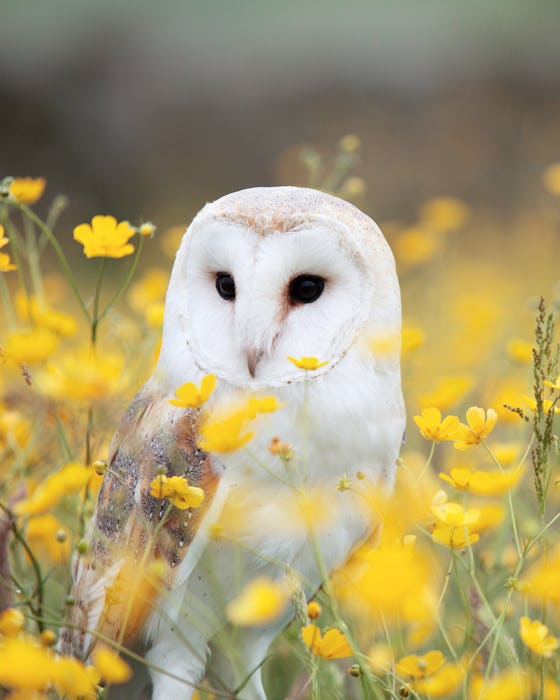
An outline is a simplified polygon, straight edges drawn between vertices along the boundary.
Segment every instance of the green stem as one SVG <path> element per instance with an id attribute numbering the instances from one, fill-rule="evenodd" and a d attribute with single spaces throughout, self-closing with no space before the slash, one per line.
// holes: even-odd
<path id="1" fill-rule="evenodd" d="M 33 291 L 41 305 L 44 300 L 44 291 L 42 277 L 40 267 L 40 258 L 35 235 L 31 221 L 22 214 L 25 237 L 27 256 Z"/>
<path id="2" fill-rule="evenodd" d="M 103 311 L 99 316 L 97 320 L 98 323 L 104 318 L 109 311 L 118 301 L 129 285 L 134 275 L 143 245 L 144 238 L 140 235 L 140 239 L 134 254 L 131 265 L 125 278 L 120 287 L 111 299 Z"/>
<path id="3" fill-rule="evenodd" d="M 75 278 L 65 255 L 58 241 L 52 232 L 40 218 L 26 205 L 15 202 L 11 203 L 26 215 L 41 231 L 47 238 L 53 248 L 62 267 L 73 292 L 86 319 L 91 325 L 91 317 L 82 298 Z"/>
<path id="4" fill-rule="evenodd" d="M 430 466 L 435 452 L 436 441 L 433 440 L 429 454 L 427 460 L 422 469 L 418 477 L 417 481 L 421 481 L 424 475 Z"/>
<path id="5" fill-rule="evenodd" d="M 91 345 L 95 346 L 97 338 L 97 332 L 100 319 L 99 314 L 99 302 L 102 283 L 106 262 L 106 258 L 102 257 L 99 267 L 95 289 L 91 325 Z"/>
<path id="6" fill-rule="evenodd" d="M 16 323 L 15 318 L 13 307 L 10 296 L 8 287 L 5 280 L 4 274 L 0 272 L 0 296 L 4 310 L 8 327 L 9 329 L 13 329 Z"/>

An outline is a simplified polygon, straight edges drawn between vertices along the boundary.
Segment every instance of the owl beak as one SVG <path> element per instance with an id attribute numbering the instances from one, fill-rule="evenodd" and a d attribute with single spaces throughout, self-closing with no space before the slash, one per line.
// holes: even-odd
<path id="1" fill-rule="evenodd" d="M 247 356 L 247 365 L 250 376 L 254 379 L 257 365 L 264 353 L 261 351 L 253 349 L 249 349 L 246 354 Z"/>

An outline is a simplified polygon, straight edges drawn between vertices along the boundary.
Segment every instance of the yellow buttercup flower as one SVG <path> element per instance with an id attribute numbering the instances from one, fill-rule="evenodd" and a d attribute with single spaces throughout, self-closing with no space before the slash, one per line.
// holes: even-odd
<path id="1" fill-rule="evenodd" d="M 519 632 L 522 640 L 527 647 L 537 654 L 546 658 L 550 658 L 560 645 L 559 641 L 556 637 L 548 636 L 549 628 L 537 620 L 532 620 L 525 616 L 521 618 Z"/>
<path id="2" fill-rule="evenodd" d="M 446 659 L 442 652 L 437 650 L 428 652 L 422 656 L 412 655 L 406 656 L 400 659 L 395 665 L 395 670 L 397 674 L 403 678 L 410 678 L 415 679 L 426 678 L 439 670 L 445 664 Z"/>
<path id="3" fill-rule="evenodd" d="M 426 339 L 426 333 L 420 328 L 409 325 L 404 325 L 402 329 L 401 338 L 401 356 L 406 357 L 411 353 L 423 346 Z"/>
<path id="4" fill-rule="evenodd" d="M 560 391 L 560 374 L 556 379 L 555 381 L 545 380 L 544 383 L 547 386 L 551 388 L 555 391 Z"/>
<path id="5" fill-rule="evenodd" d="M 37 178 L 25 177 L 23 178 L 15 178 L 10 186 L 10 194 L 23 204 L 32 204 L 39 200 L 41 196 L 42 196 L 46 186 L 46 181 L 43 177 Z"/>
<path id="6" fill-rule="evenodd" d="M 414 680 L 411 684 L 415 692 L 422 696 L 433 698 L 447 698 L 457 691 L 466 673 L 466 664 L 463 662 L 447 663 L 429 677 Z"/>
<path id="7" fill-rule="evenodd" d="M 97 215 L 92 218 L 91 225 L 86 223 L 81 224 L 74 228 L 74 239 L 83 245 L 86 257 L 104 257 L 119 258 L 129 255 L 134 252 L 134 246 L 127 242 L 136 232 L 127 221 L 118 222 L 114 216 Z"/>
<path id="8" fill-rule="evenodd" d="M 11 271 L 17 269 L 17 266 L 11 263 L 10 256 L 5 253 L 0 253 L 0 272 Z M 9 243 L 9 239 L 5 236 L 5 232 L 4 227 L 0 224 L 0 249 Z"/>
<path id="9" fill-rule="evenodd" d="M 4 349 L 7 357 L 17 362 L 26 365 L 33 365 L 42 363 L 50 357 L 55 351 L 59 344 L 59 338 L 51 331 L 46 328 L 39 327 L 29 331 L 15 331 L 9 334 L 4 345 Z"/>
<path id="10" fill-rule="evenodd" d="M 87 485 L 95 475 L 93 470 L 78 463 L 72 462 L 67 464 L 57 471 L 49 475 L 28 497 L 17 502 L 14 506 L 14 510 L 18 515 L 35 516 L 45 513 L 53 508 L 63 496 L 77 492 Z"/>
<path id="11" fill-rule="evenodd" d="M 182 510 L 189 508 L 198 507 L 203 503 L 205 496 L 203 489 L 196 487 L 189 486 L 187 478 L 179 476 L 168 477 L 164 475 L 158 475 L 150 484 L 150 495 L 156 498 L 163 499 L 169 499 L 174 506 Z"/>
<path id="12" fill-rule="evenodd" d="M 527 364 L 532 362 L 533 354 L 533 347 L 532 343 L 526 341 L 518 338 L 512 338 L 507 342 L 506 349 L 507 353 L 510 358 L 520 363 Z"/>
<path id="13" fill-rule="evenodd" d="M 287 586 L 282 583 L 278 583 L 266 577 L 257 577 L 247 584 L 238 596 L 228 603 L 226 610 L 226 614 L 229 621 L 238 626 L 258 626 L 270 623 L 277 618 L 286 608 L 289 598 L 289 592 Z"/>
<path id="14" fill-rule="evenodd" d="M 307 614 L 309 618 L 313 620 L 317 619 L 320 615 L 322 611 L 322 608 L 319 602 L 312 600 L 307 605 Z"/>
<path id="15" fill-rule="evenodd" d="M 542 176 L 542 179 L 544 187 L 550 194 L 556 195 L 560 195 L 560 163 L 554 163 L 546 168 Z"/>
<path id="16" fill-rule="evenodd" d="M 480 538 L 479 533 L 472 533 L 465 527 L 456 527 L 444 524 L 438 525 L 431 531 L 433 541 L 455 549 L 462 549 L 477 542 Z"/>
<path id="17" fill-rule="evenodd" d="M 445 440 L 453 439 L 453 438 L 459 426 L 459 419 L 455 416 L 448 416 L 442 421 L 441 413 L 439 409 L 432 407 L 423 409 L 420 415 L 414 416 L 414 420 L 420 430 L 423 437 L 439 442 Z"/>
<path id="18" fill-rule="evenodd" d="M 469 527 L 476 524 L 480 516 L 480 511 L 476 508 L 465 510 L 460 504 L 452 502 L 448 502 L 445 494 L 445 499 L 440 491 L 433 500 L 431 511 L 441 523 L 454 527 Z"/>
<path id="19" fill-rule="evenodd" d="M 61 337 L 70 337 L 76 334 L 78 327 L 78 323 L 74 317 L 66 313 L 47 307 L 45 304 L 41 304 L 36 296 L 29 297 L 21 290 L 15 297 L 15 304 L 18 314 L 23 320 L 31 323 L 38 327 L 42 327 Z"/>
<path id="20" fill-rule="evenodd" d="M 549 399 L 542 399 L 543 412 L 546 414 L 552 412 L 556 414 L 560 413 L 560 407 L 553 401 Z M 533 412 L 537 412 L 537 403 L 535 399 L 531 397 L 524 395 L 523 398 L 525 402 Z"/>
<path id="21" fill-rule="evenodd" d="M 468 468 L 451 468 L 450 475 L 440 472 L 439 477 L 450 484 L 456 489 L 470 492 L 479 495 L 492 496 L 501 495 L 517 484 L 523 475 L 525 470 L 521 468 L 512 469 L 507 471 L 494 470 L 488 471 L 473 471 Z"/>
<path id="22" fill-rule="evenodd" d="M 469 216 L 469 210 L 465 203 L 458 198 L 450 197 L 438 197 L 430 199 L 423 203 L 420 209 L 420 216 L 422 223 L 429 228 L 439 232 L 451 231 L 462 227 L 466 222 Z"/>
<path id="23" fill-rule="evenodd" d="M 8 608 L 0 614 L 0 634 L 9 637 L 17 636 L 23 629 L 25 622 L 25 618 L 21 610 L 14 608 Z"/>
<path id="24" fill-rule="evenodd" d="M 156 231 L 156 227 L 153 223 L 149 222 L 144 222 L 138 227 L 138 231 L 139 235 L 146 237 L 153 237 Z"/>
<path id="25" fill-rule="evenodd" d="M 99 673 L 102 679 L 109 683 L 123 683 L 130 679 L 132 675 L 132 669 L 119 655 L 109 648 L 100 644 L 94 650 L 92 656 L 93 664 Z"/>
<path id="26" fill-rule="evenodd" d="M 21 635 L 3 638 L 0 645 L 0 684 L 11 688 L 40 691 L 44 689 L 52 682 L 55 663 L 54 656 L 51 651 L 44 647 L 34 638 L 29 635 Z"/>
<path id="27" fill-rule="evenodd" d="M 327 365 L 330 361 L 325 361 L 321 362 L 315 357 L 306 357 L 296 358 L 289 356 L 286 358 L 291 362 L 297 367 L 308 371 L 312 371 Z"/>
<path id="28" fill-rule="evenodd" d="M 347 639 L 340 630 L 333 628 L 329 629 L 323 636 L 319 628 L 313 624 L 309 624 L 301 629 L 301 635 L 304 643 L 314 655 L 326 659 L 333 659 L 346 658 L 353 655 L 352 649 Z"/>
<path id="29" fill-rule="evenodd" d="M 483 673 L 479 674 L 473 674 L 469 687 L 469 700 L 518 700 L 529 697 L 532 690 L 532 678 L 522 669 L 518 667 L 506 670 L 485 680 Z"/>
<path id="30" fill-rule="evenodd" d="M 468 409 L 466 415 L 468 425 L 460 424 L 455 436 L 454 448 L 463 450 L 475 445 L 480 444 L 481 440 L 485 439 L 494 428 L 498 417 L 496 412 L 491 407 L 485 412 L 483 408 L 473 406 Z"/>
<path id="31" fill-rule="evenodd" d="M 441 377 L 433 391 L 428 394 L 423 394 L 420 398 L 420 404 L 422 408 L 435 407 L 442 411 L 447 410 L 451 407 L 456 405 L 470 390 L 473 384 L 473 378 L 467 375 L 453 375 Z"/>
<path id="32" fill-rule="evenodd" d="M 48 559 L 56 564 L 62 564 L 69 561 L 70 553 L 70 533 L 54 515 L 48 513 L 30 518 L 26 531 L 26 538 L 36 557 Z"/>
<path id="33" fill-rule="evenodd" d="M 441 246 L 440 238 L 431 230 L 426 227 L 417 226 L 408 228 L 400 232 L 394 244 L 395 257 L 399 263 L 409 267 L 416 266 L 428 261 L 440 250 Z"/>
<path id="34" fill-rule="evenodd" d="M 207 374 L 201 381 L 200 388 L 191 382 L 187 382 L 180 386 L 175 392 L 176 398 L 169 400 L 169 403 L 180 408 L 196 408 L 203 404 L 207 400 L 214 390 L 216 382 L 216 377 L 212 374 Z"/>

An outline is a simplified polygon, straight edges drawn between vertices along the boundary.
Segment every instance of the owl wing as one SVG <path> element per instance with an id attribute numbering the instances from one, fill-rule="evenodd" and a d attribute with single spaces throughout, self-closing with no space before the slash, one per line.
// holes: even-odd
<path id="1" fill-rule="evenodd" d="M 87 553 L 76 557 L 74 568 L 73 603 L 62 641 L 63 649 L 83 657 L 89 653 L 92 641 L 100 635 L 123 644 L 131 644 L 142 630 L 159 598 L 173 587 L 176 573 L 213 499 L 219 480 L 219 471 L 214 468 L 211 457 L 196 446 L 199 411 L 178 409 L 151 388 L 149 382 L 134 398 L 122 419 L 111 444 L 108 466 L 99 494 L 95 513 L 90 524 Z M 186 476 L 190 486 L 198 486 L 205 491 L 205 500 L 201 507 L 183 510 L 173 507 L 169 510 L 169 501 L 150 496 L 150 484 L 163 466 L 168 476 Z"/>

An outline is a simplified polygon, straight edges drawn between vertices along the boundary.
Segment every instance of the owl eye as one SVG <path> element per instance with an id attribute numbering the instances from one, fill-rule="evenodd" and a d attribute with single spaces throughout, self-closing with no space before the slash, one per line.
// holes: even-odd
<path id="1" fill-rule="evenodd" d="M 230 301 L 235 299 L 235 285 L 233 277 L 229 273 L 221 272 L 216 273 L 216 288 L 220 296 L 225 300 Z"/>
<path id="2" fill-rule="evenodd" d="M 294 302 L 305 303 L 311 303 L 317 300 L 321 295 L 324 289 L 325 284 L 324 279 L 318 276 L 308 274 L 304 274 L 296 277 L 290 282 L 289 289 L 290 300 Z"/>

